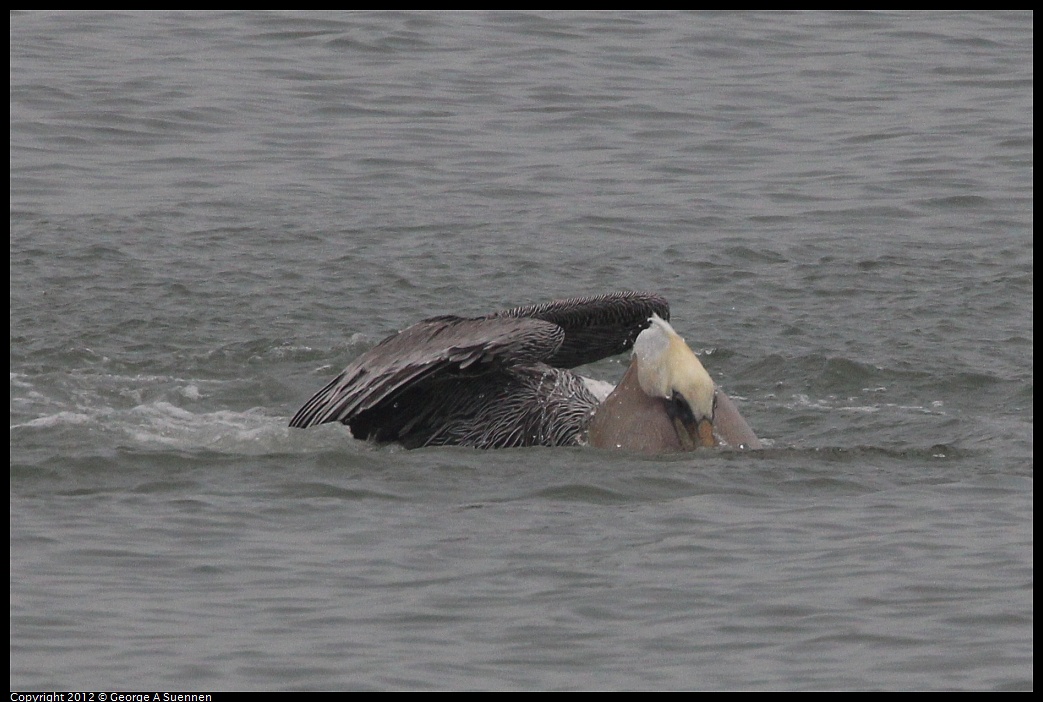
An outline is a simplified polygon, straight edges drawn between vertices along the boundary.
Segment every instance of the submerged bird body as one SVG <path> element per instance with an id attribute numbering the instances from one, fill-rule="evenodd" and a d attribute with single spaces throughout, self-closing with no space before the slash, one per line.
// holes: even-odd
<path id="1" fill-rule="evenodd" d="M 440 445 L 461 445 L 483 448 L 584 445 L 621 448 L 652 453 L 685 450 L 722 443 L 756 446 L 756 438 L 735 411 L 749 435 L 742 442 L 714 436 L 712 425 L 716 399 L 713 384 L 696 357 L 665 320 L 669 317 L 669 304 L 657 294 L 627 292 L 516 308 L 474 318 L 443 316 L 426 319 L 389 337 L 357 359 L 299 410 L 289 425 L 301 428 L 334 421 L 349 425 L 355 438 L 399 443 L 409 448 Z M 597 394 L 591 382 L 568 369 L 627 351 L 635 346 L 635 356 L 621 384 L 606 398 Z"/>

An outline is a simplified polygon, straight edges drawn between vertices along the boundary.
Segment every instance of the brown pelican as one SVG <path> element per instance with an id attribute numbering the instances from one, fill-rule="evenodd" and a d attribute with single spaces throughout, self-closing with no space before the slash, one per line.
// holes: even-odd
<path id="1" fill-rule="evenodd" d="M 329 422 L 348 424 L 355 438 L 399 443 L 409 448 L 439 445 L 463 445 L 481 448 L 581 445 L 656 453 L 725 445 L 758 449 L 761 444 L 729 398 L 717 388 L 695 354 L 669 324 L 669 306 L 664 298 L 651 293 L 622 292 L 514 308 L 479 317 L 439 316 L 423 320 L 387 338 L 352 363 L 296 413 L 289 426 L 302 428 Z M 632 349 L 633 358 L 619 385 L 609 393 L 599 392 L 598 382 L 579 376 L 569 369 Z"/>

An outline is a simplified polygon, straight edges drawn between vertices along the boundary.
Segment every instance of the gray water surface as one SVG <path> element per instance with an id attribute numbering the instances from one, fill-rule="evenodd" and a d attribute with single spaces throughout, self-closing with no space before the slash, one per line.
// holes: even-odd
<path id="1" fill-rule="evenodd" d="M 1031 689 L 1033 685 L 1033 15 L 1029 13 L 237 13 L 11 13 L 11 487 L 11 689 L 925 689 Z M 656 290 L 671 299 L 673 321 L 769 448 L 654 458 L 582 449 L 404 450 L 355 442 L 343 426 L 289 430 L 293 412 L 352 359 L 390 333 L 431 314 L 473 312 L 621 289 Z M 621 356 L 585 369 L 615 382 L 627 361 Z"/>

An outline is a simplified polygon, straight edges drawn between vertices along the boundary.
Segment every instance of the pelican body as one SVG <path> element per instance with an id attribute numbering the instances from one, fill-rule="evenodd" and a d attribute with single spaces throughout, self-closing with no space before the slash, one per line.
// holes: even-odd
<path id="1" fill-rule="evenodd" d="M 302 428 L 330 422 L 347 424 L 357 439 L 399 443 L 408 448 L 443 445 L 462 445 L 480 448 L 587 445 L 649 453 L 661 453 L 724 445 L 759 449 L 760 443 L 731 400 L 714 385 L 698 358 L 669 324 L 669 306 L 665 299 L 652 293 L 621 292 L 514 308 L 479 317 L 442 316 L 429 318 L 388 337 L 357 359 L 297 411 L 289 426 Z M 606 396 L 598 391 L 597 383 L 575 373 L 570 369 L 630 350 L 635 350 L 623 380 Z"/>

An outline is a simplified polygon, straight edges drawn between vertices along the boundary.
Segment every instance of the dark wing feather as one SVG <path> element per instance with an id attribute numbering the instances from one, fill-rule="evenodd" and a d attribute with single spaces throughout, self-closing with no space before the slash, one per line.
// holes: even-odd
<path id="1" fill-rule="evenodd" d="M 537 363 L 496 370 L 473 377 L 453 377 L 445 374 L 428 382 L 405 389 L 393 402 L 386 402 L 356 416 L 350 421 L 351 432 L 357 439 L 371 439 L 380 443 L 397 442 L 408 448 L 439 445 L 459 445 L 485 449 L 530 446 L 563 446 L 580 444 L 585 440 L 587 427 L 599 402 L 586 387 L 582 379 L 571 372 Z"/>
<path id="2" fill-rule="evenodd" d="M 489 318 L 533 318 L 553 323 L 564 329 L 564 340 L 556 352 L 544 361 L 549 365 L 561 368 L 572 368 L 625 352 L 631 348 L 638 334 L 648 326 L 648 320 L 653 313 L 669 321 L 669 304 L 665 298 L 653 293 L 625 291 L 597 296 L 565 299 L 543 304 L 520 307 L 495 313 Z"/>
<path id="3" fill-rule="evenodd" d="M 291 427 L 306 427 L 337 421 L 347 424 L 362 413 L 394 400 L 403 393 L 440 379 L 480 375 L 506 366 L 539 362 L 552 357 L 562 343 L 564 331 L 554 323 L 532 318 L 467 318 L 444 316 L 424 320 L 386 339 L 351 363 L 342 373 L 314 396 L 296 413 L 290 423 Z"/>

